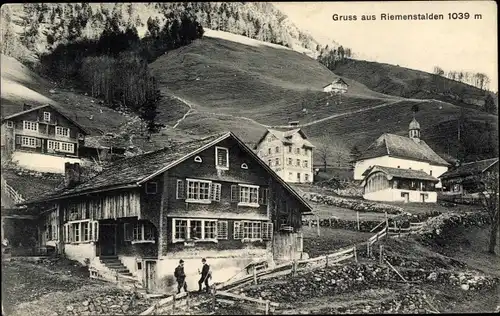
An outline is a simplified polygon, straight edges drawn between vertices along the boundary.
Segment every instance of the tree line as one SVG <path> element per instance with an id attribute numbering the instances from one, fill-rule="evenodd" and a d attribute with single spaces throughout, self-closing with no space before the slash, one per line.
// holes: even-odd
<path id="1" fill-rule="evenodd" d="M 128 25 L 126 29 L 122 31 L 118 15 L 107 20 L 103 31 L 97 40 L 85 38 L 64 44 L 59 44 L 50 52 L 40 56 L 40 71 L 53 79 L 60 81 L 63 85 L 74 84 L 94 97 L 102 99 L 105 103 L 113 108 L 124 107 L 141 114 L 142 118 L 148 122 L 148 129 L 152 132 L 156 131 L 159 126 L 155 121 L 160 96 L 155 78 L 149 73 L 148 64 L 167 51 L 189 44 L 194 40 L 203 36 L 204 30 L 194 17 L 184 13 L 181 17 L 170 17 L 165 24 L 161 27 L 149 21 L 147 33 L 141 40 L 134 25 Z"/>
<path id="2" fill-rule="evenodd" d="M 318 45 L 319 56 L 318 57 L 318 61 L 332 71 L 335 70 L 338 65 L 346 62 L 350 58 L 351 58 L 353 54 L 350 48 L 344 48 L 342 45 L 337 48 L 330 48 L 329 45 L 322 47 Z"/>
<path id="3" fill-rule="evenodd" d="M 489 77 L 485 74 L 479 72 L 475 73 L 464 71 L 444 71 L 440 66 L 435 66 L 433 70 L 433 74 L 447 78 L 451 80 L 457 81 L 471 85 L 476 87 L 482 90 L 489 90 L 489 85 L 491 81 Z"/>

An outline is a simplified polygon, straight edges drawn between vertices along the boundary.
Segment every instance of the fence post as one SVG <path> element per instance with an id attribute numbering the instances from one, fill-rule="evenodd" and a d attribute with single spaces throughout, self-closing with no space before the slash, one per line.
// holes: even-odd
<path id="1" fill-rule="evenodd" d="M 186 304 L 188 311 L 190 307 L 189 304 L 189 292 L 186 292 Z"/>
<path id="2" fill-rule="evenodd" d="M 254 264 L 253 269 L 253 276 L 254 284 L 257 284 L 257 281 L 256 268 Z"/>
<path id="3" fill-rule="evenodd" d="M 293 260 L 292 267 L 292 276 L 295 276 L 296 274 L 297 267 L 296 264 L 296 260 Z"/>
<path id="4" fill-rule="evenodd" d="M 368 241 L 367 244 L 367 257 L 370 257 L 370 241 Z"/>
<path id="5" fill-rule="evenodd" d="M 320 236 L 320 229 L 319 216 L 316 216 L 317 226 L 317 236 Z"/>
<path id="6" fill-rule="evenodd" d="M 358 231 L 360 231 L 360 227 L 359 216 L 359 211 L 356 212 L 357 217 L 356 215 L 357 221 L 357 227 Z"/>
<path id="7" fill-rule="evenodd" d="M 381 245 L 380 246 L 379 261 L 381 265 L 383 262 L 383 247 L 385 246 Z"/>
<path id="8" fill-rule="evenodd" d="M 354 247 L 354 251 L 353 249 L 354 253 L 354 257 L 356 264 L 358 261 L 357 254 L 357 250 L 355 245 Z"/>
<path id="9" fill-rule="evenodd" d="M 328 255 L 326 255 L 326 265 L 324 266 L 328 267 Z"/>
<path id="10" fill-rule="evenodd" d="M 172 314 L 176 313 L 175 312 L 176 298 L 176 294 L 173 295 L 172 306 Z"/>
<path id="11" fill-rule="evenodd" d="M 308 224 L 311 229 L 312 226 L 312 221 L 313 220 L 309 219 Z"/>
<path id="12" fill-rule="evenodd" d="M 269 315 L 269 309 L 270 301 L 268 300 L 266 300 L 265 311 L 265 315 Z"/>
<path id="13" fill-rule="evenodd" d="M 329 218 L 329 227 L 332 227 L 332 220 L 333 219 Z"/>
<path id="14" fill-rule="evenodd" d="M 215 313 L 216 301 L 216 289 L 214 285 L 212 288 L 212 309 Z"/>

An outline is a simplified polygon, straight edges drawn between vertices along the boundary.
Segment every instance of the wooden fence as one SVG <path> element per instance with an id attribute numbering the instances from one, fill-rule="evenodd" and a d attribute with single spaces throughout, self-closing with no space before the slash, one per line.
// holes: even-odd
<path id="1" fill-rule="evenodd" d="M 290 274 L 295 275 L 299 271 L 316 268 L 323 265 L 336 264 L 353 258 L 357 263 L 357 251 L 355 246 L 338 251 L 334 253 L 318 257 L 302 260 L 295 260 L 283 263 L 272 268 L 263 269 L 258 271 L 258 265 L 254 264 L 252 270 L 252 274 L 241 278 L 236 279 L 230 278 L 230 280 L 212 287 L 212 296 L 214 308 L 217 297 L 224 297 L 219 300 L 227 302 L 233 300 L 246 302 L 250 304 L 257 304 L 257 308 L 265 311 L 266 315 L 278 308 L 280 304 L 264 300 L 257 299 L 236 294 L 229 292 L 250 284 L 257 284 L 259 279 L 261 280 Z M 185 306 L 189 306 L 189 293 L 180 293 L 182 294 L 173 295 L 161 300 L 140 314 L 141 315 L 153 315 L 157 313 L 174 312 L 176 307 Z"/>
<path id="2" fill-rule="evenodd" d="M 6 181 L 2 176 L 1 178 L 1 183 L 2 187 L 10 198 L 17 204 L 17 203 L 21 203 L 25 201 L 25 199 L 15 190 L 9 185 L 8 185 Z"/>

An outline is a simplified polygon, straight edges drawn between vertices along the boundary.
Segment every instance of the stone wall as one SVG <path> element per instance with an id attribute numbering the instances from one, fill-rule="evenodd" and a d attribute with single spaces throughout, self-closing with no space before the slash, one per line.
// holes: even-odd
<path id="1" fill-rule="evenodd" d="M 120 292 L 115 294 L 110 294 L 88 298 L 89 299 L 83 301 L 74 303 L 67 305 L 65 311 L 55 312 L 54 315 L 77 315 L 81 316 L 88 315 L 113 315 L 138 314 L 149 307 L 152 302 L 141 300 L 132 292 Z"/>
<path id="2" fill-rule="evenodd" d="M 329 205 L 350 209 L 361 212 L 375 212 L 393 214 L 401 214 L 406 212 L 401 207 L 373 202 L 363 200 L 351 199 L 340 197 L 331 196 L 314 193 L 304 193 L 303 196 L 304 198 L 313 202 Z"/>

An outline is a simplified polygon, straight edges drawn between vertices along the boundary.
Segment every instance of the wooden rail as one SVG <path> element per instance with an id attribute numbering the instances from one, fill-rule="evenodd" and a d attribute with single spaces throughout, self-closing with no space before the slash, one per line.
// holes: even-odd
<path id="1" fill-rule="evenodd" d="M 1 181 L 2 187 L 8 195 L 16 204 L 24 202 L 25 200 L 20 194 L 9 185 L 8 185 L 6 181 L 2 176 Z"/>

